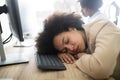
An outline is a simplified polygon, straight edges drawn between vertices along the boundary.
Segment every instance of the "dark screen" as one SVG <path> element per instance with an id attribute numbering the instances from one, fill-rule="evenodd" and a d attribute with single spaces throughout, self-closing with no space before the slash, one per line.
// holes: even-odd
<path id="1" fill-rule="evenodd" d="M 22 26 L 20 16 L 19 9 L 18 0 L 6 0 L 6 5 L 8 9 L 8 14 L 9 18 L 10 28 L 14 36 L 18 38 L 20 42 L 21 41 L 24 41 L 22 30 Z"/>

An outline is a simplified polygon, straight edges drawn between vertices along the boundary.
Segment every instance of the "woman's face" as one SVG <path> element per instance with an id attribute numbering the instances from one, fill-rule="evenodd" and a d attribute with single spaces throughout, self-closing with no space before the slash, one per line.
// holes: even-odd
<path id="1" fill-rule="evenodd" d="M 61 52 L 66 53 L 77 54 L 75 53 L 83 52 L 85 49 L 85 42 L 83 36 L 84 38 L 84 33 L 75 29 L 76 28 L 72 29 L 74 28 L 70 28 L 69 31 L 65 32 L 63 32 L 54 37 L 53 41 L 55 48 Z"/>

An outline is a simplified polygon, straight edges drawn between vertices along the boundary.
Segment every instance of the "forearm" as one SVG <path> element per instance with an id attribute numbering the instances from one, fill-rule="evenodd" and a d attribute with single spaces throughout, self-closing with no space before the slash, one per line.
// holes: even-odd
<path id="1" fill-rule="evenodd" d="M 103 64 L 96 56 L 89 54 L 85 54 L 81 56 L 75 63 L 76 65 L 79 69 L 87 74 L 92 77 L 96 79 L 101 79 L 108 78 L 111 73 L 111 72 L 112 68 L 111 70 L 112 66 L 111 65 L 111 69 L 110 67 L 106 67 L 107 64 Z"/>

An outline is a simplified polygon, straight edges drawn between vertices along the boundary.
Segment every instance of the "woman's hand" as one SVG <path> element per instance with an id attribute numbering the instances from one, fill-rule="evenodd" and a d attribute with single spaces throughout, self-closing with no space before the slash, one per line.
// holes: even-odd
<path id="1" fill-rule="evenodd" d="M 75 59 L 74 58 L 71 54 L 67 53 L 59 53 L 58 56 L 62 61 L 63 63 L 67 63 L 70 64 L 74 63 Z"/>

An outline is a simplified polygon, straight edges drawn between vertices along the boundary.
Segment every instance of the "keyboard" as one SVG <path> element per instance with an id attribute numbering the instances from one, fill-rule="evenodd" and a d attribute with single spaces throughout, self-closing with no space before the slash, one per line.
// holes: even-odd
<path id="1" fill-rule="evenodd" d="M 66 70 L 66 67 L 65 66 L 57 55 L 49 54 L 40 54 L 36 53 L 36 60 L 38 68 L 44 70 Z"/>

